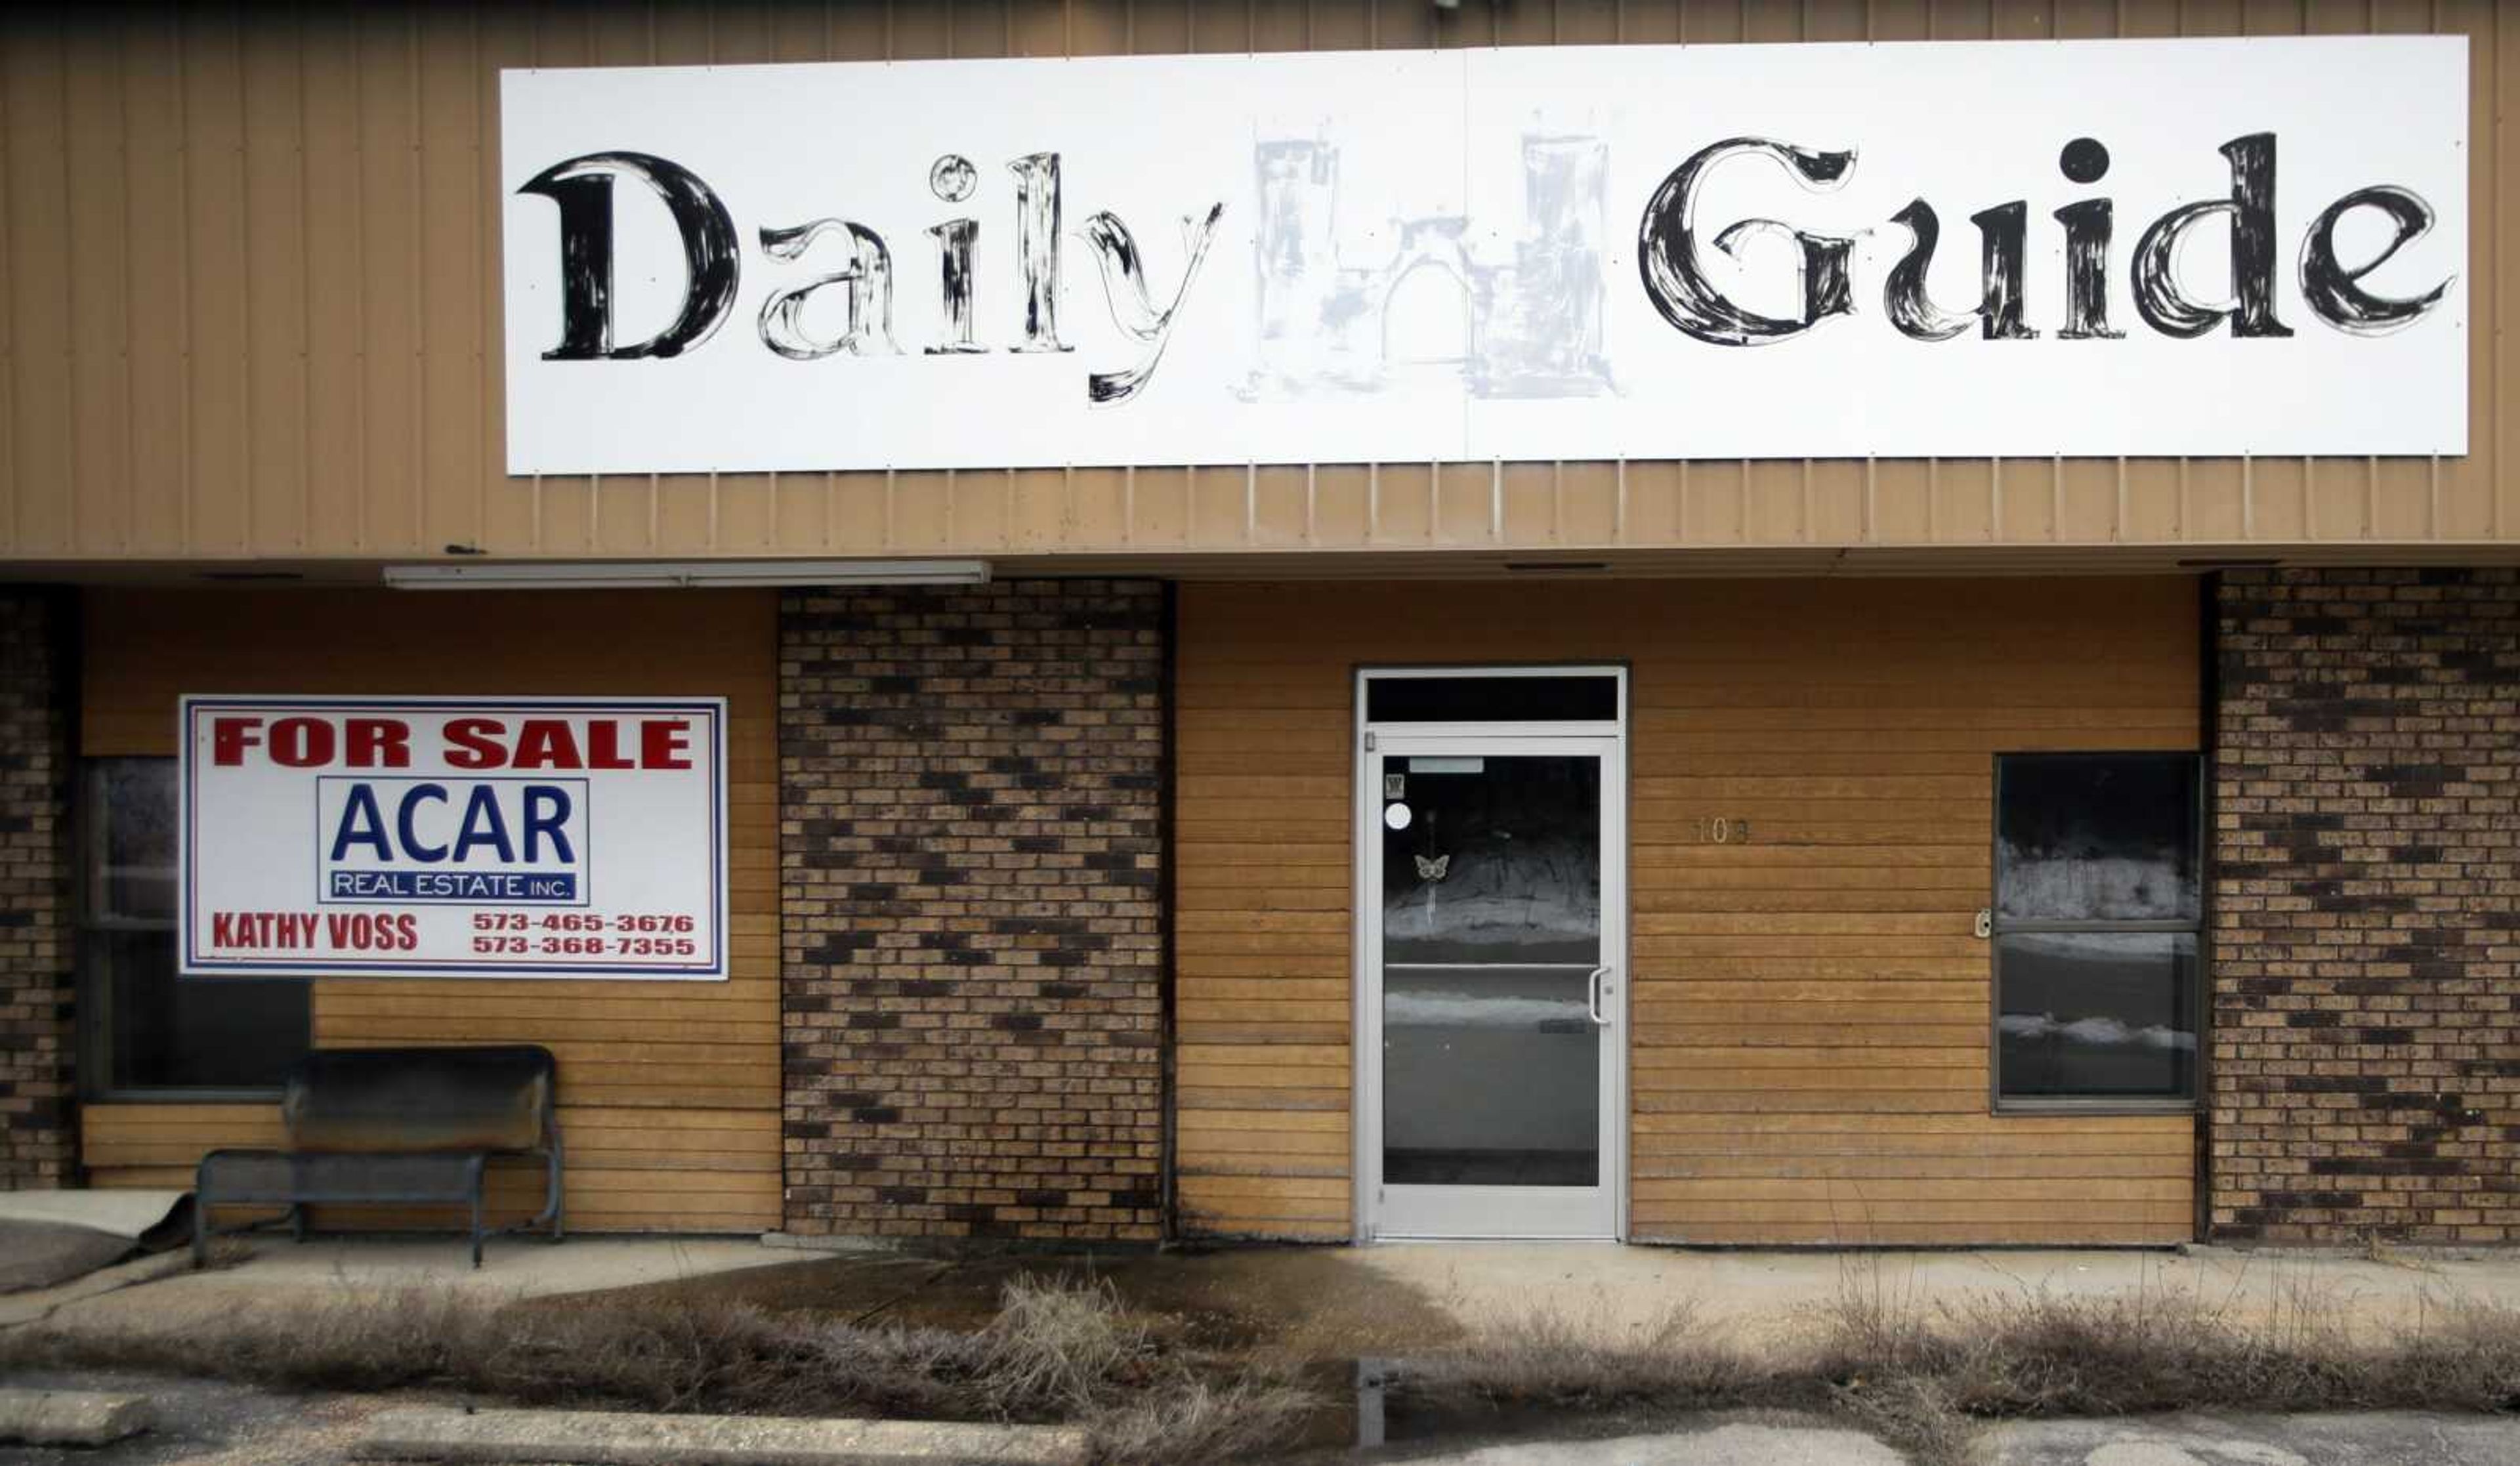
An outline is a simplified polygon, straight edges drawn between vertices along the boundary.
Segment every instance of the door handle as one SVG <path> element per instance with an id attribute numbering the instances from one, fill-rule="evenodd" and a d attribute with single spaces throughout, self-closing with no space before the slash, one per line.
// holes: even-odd
<path id="1" fill-rule="evenodd" d="M 1612 971 L 1611 967 L 1604 965 L 1594 968 L 1588 977 L 1588 1016 L 1597 1027 L 1608 1027 L 1611 1020 L 1603 1010 L 1602 1003 L 1607 992 L 1607 981 Z"/>

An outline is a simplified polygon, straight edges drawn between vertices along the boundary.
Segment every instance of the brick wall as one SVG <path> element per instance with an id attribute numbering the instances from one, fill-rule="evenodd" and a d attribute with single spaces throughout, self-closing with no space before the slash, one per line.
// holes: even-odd
<path id="1" fill-rule="evenodd" d="M 783 600 L 781 660 L 782 916 L 787 1229 L 797 1234 L 1152 1241 L 1163 1230 L 1163 832 L 1165 614 L 1161 586 L 1144 582 L 1028 581 L 970 588 L 788 594 Z"/>
<path id="2" fill-rule="evenodd" d="M 71 986 L 66 795 L 67 714 L 58 601 L 37 593 L 0 591 L 0 1190 L 59 1187 L 72 1182 L 75 1164 Z"/>
<path id="3" fill-rule="evenodd" d="M 2428 1242 L 2520 1242 L 2520 571 L 2269 570 L 2225 576 L 2218 595 L 2217 859 L 2211 1097 L 2211 1235 L 2229 1240 L 2350 1241 L 2372 1235 Z"/>

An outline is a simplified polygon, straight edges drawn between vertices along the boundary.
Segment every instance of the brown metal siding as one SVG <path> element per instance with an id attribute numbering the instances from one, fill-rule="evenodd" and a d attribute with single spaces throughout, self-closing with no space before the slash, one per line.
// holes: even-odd
<path id="1" fill-rule="evenodd" d="M 2376 544 L 2430 557 L 2507 558 L 2520 544 L 2520 475 L 2499 472 L 2512 439 L 2495 411 L 2511 336 L 2499 285 L 2519 249 L 2497 225 L 2515 164 L 2504 148 L 2508 61 L 2520 62 L 2520 7 L 2482 0 L 2285 0 L 2281 3 L 1767 3 L 1763 0 L 1470 0 L 1450 13 L 1418 0 L 897 1 L 892 4 L 13 7 L 0 22 L 0 556 L 24 561 L 145 558 L 380 559 L 440 555 L 452 543 L 524 556 L 968 554 L 1036 557 L 1351 550 L 1971 547 L 1989 566 L 2021 547 L 2292 547 L 2331 557 Z M 1936 461 L 1568 464 L 645 476 L 511 480 L 503 472 L 496 72 L 502 67 L 1535 44 L 2271 34 L 2306 31 L 2462 31 L 2472 36 L 2471 455 L 2463 460 Z"/>
<path id="2" fill-rule="evenodd" d="M 2193 1234 L 2195 1119 L 2188 1115 L 1990 1115 L 1990 948 L 1971 928 L 1990 899 L 1994 755 L 2004 750 L 2198 747 L 2198 593 L 2194 580 L 2153 577 L 2058 581 L 1682 581 L 1548 585 L 1185 585 L 1180 596 L 1177 789 L 1178 1193 L 1192 1233 L 1339 1238 L 1350 1232 L 1353 674 L 1357 664 L 1630 660 L 1630 1225 L 1637 1239 L 1703 1243 L 2171 1243 Z M 1705 843 L 1694 826 L 1714 817 L 1751 822 L 1751 843 Z"/>

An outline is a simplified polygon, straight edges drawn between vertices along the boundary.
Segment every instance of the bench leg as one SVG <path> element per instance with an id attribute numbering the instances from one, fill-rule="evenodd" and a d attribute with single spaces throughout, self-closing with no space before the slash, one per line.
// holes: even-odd
<path id="1" fill-rule="evenodd" d="M 301 1244 L 306 1240 L 307 1228 L 304 1204 L 300 1203 L 293 1203 L 290 1206 L 288 1216 L 293 1242 Z"/>
<path id="2" fill-rule="evenodd" d="M 206 1198 L 205 1183 L 209 1161 L 206 1157 L 197 1164 L 194 1190 L 195 1210 L 190 1261 L 195 1271 L 206 1267 L 208 1240 L 210 1233 L 210 1208 Z"/>
<path id="3" fill-rule="evenodd" d="M 555 1244 L 562 1240 L 564 1228 L 564 1190 L 562 1182 L 562 1161 L 557 1141 L 548 1159 L 548 1189 L 552 1217 L 551 1239 Z"/>
<path id="4" fill-rule="evenodd" d="M 483 1199 L 484 1166 L 481 1160 L 475 1158 L 471 1167 L 471 1237 L 472 1266 L 476 1271 L 482 1266 L 483 1240 Z"/>

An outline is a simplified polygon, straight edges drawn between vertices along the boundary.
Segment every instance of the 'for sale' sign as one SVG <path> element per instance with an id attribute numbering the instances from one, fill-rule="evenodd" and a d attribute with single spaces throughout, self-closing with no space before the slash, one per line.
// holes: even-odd
<path id="1" fill-rule="evenodd" d="M 499 976 L 717 979 L 726 976 L 724 699 L 499 699 L 200 696 L 182 699 L 181 862 L 185 974 Z"/>

